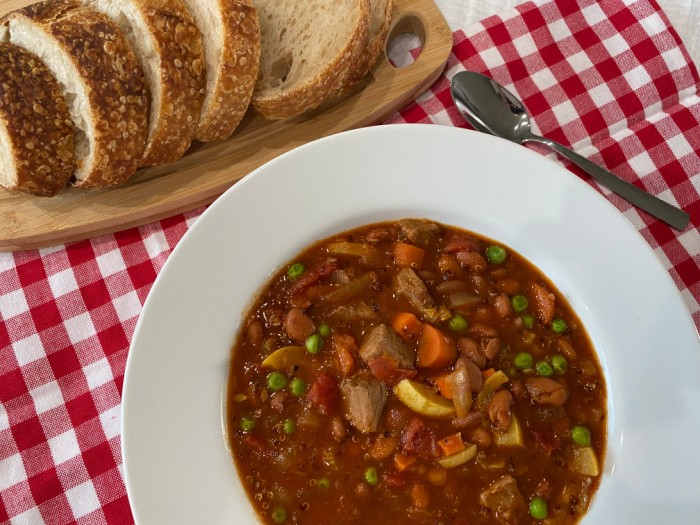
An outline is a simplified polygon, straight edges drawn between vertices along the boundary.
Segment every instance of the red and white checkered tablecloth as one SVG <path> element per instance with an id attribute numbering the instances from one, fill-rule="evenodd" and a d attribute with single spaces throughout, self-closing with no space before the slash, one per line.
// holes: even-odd
<path id="1" fill-rule="evenodd" d="M 120 444 L 120 401 L 128 347 L 146 295 L 171 251 L 203 210 L 197 210 L 149 225 L 50 249 L 0 255 L 0 523 L 27 524 L 133 524 L 124 484 Z M 678 233 L 601 188 L 647 240 L 676 283 L 696 323 L 700 328 L 700 105 L 698 74 L 674 30 L 653 0 L 537 0 L 454 33 L 454 48 L 443 77 L 423 96 L 392 118 L 390 122 L 429 122 L 442 125 L 466 126 L 449 98 L 449 78 L 461 69 L 485 72 L 523 98 L 540 133 L 562 143 L 690 213 L 692 225 Z"/>

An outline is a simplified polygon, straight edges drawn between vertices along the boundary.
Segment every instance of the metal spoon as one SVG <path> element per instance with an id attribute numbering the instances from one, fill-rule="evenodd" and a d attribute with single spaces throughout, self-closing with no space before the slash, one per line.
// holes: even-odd
<path id="1" fill-rule="evenodd" d="M 530 117 L 522 102 L 506 89 L 490 78 L 475 72 L 465 71 L 456 74 L 451 81 L 451 93 L 457 107 L 464 117 L 476 129 L 521 144 L 528 142 L 535 142 L 546 145 L 584 170 L 596 180 L 634 205 L 679 230 L 683 230 L 689 223 L 689 214 L 607 171 L 579 154 L 552 140 L 535 135 L 531 132 Z"/>

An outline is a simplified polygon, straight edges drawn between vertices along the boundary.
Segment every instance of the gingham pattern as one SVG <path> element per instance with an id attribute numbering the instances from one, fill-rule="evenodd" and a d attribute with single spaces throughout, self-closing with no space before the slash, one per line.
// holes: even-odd
<path id="1" fill-rule="evenodd" d="M 204 209 L 200 209 L 150 225 L 54 249 L 0 255 L 0 521 L 16 524 L 128 524 L 133 522 L 123 482 L 120 449 L 120 397 L 128 346 L 146 295 L 172 249 Z M 389 121 L 465 125 L 449 99 L 448 78 L 464 67 L 490 74 L 524 98 L 541 131 L 672 202 L 678 202 L 693 215 L 694 226 L 680 234 L 638 212 L 614 196 L 608 196 L 645 236 L 677 283 L 700 327 L 700 237 L 697 229 L 700 212 L 700 102 L 696 95 L 698 76 L 664 15 L 650 1 L 590 0 L 576 7 L 573 0 L 555 0 L 530 3 L 454 34 L 455 46 L 445 74 L 431 91 Z"/>

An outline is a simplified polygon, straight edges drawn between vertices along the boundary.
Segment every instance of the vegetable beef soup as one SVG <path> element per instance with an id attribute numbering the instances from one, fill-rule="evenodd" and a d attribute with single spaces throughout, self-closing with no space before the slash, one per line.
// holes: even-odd
<path id="1" fill-rule="evenodd" d="M 606 444 L 606 393 L 604 377 L 586 331 L 560 292 L 540 271 L 513 250 L 473 233 L 424 220 L 409 219 L 363 226 L 308 247 L 268 282 L 244 323 L 233 350 L 227 401 L 228 437 L 238 472 L 260 519 L 265 523 L 352 524 L 375 523 L 475 524 L 569 524 L 579 522 L 599 484 Z"/>

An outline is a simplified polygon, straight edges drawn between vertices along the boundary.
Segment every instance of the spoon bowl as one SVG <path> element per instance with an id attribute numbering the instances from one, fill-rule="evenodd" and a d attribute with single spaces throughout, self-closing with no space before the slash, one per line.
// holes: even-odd
<path id="1" fill-rule="evenodd" d="M 471 71 L 466 71 L 455 74 L 451 83 L 451 94 L 459 111 L 475 129 L 520 144 L 528 142 L 536 142 L 547 146 L 585 171 L 600 183 L 646 212 L 679 230 L 685 229 L 689 221 L 689 214 L 622 179 L 555 141 L 533 134 L 529 113 L 522 102 L 503 86 L 487 76 Z"/>

